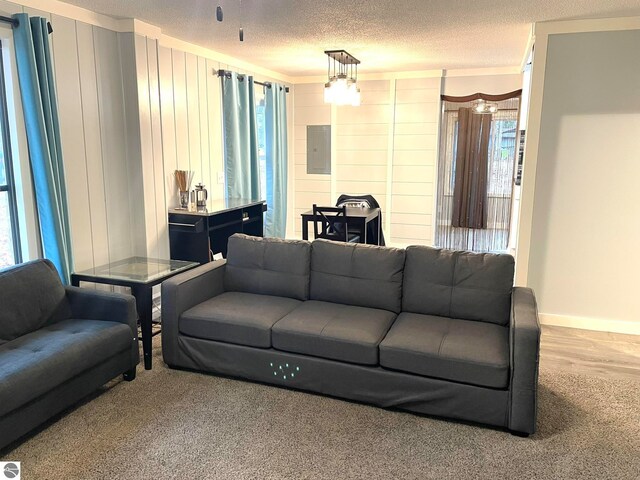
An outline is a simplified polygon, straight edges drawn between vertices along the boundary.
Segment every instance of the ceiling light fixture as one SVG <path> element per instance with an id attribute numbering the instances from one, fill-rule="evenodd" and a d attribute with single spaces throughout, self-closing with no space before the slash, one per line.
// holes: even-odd
<path id="1" fill-rule="evenodd" d="M 324 52 L 328 57 L 328 80 L 325 84 L 324 93 L 324 102 L 339 105 L 344 105 L 359 106 L 361 101 L 360 90 L 357 85 L 357 69 L 360 61 L 344 50 L 330 50 Z"/>
<path id="2" fill-rule="evenodd" d="M 497 112 L 498 108 L 498 103 L 488 102 L 483 99 L 478 99 L 477 101 L 473 102 L 472 106 L 474 113 L 481 114 L 491 114 Z"/>

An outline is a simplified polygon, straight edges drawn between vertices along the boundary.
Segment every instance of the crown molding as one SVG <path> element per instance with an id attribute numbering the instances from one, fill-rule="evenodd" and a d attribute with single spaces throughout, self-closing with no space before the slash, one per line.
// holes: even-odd
<path id="1" fill-rule="evenodd" d="M 633 30 L 640 29 L 640 16 L 633 16 L 631 17 L 623 17 L 590 19 L 569 20 L 559 21 L 548 21 L 535 23 L 534 28 L 534 35 L 544 35 L 572 33 L 626 30 Z"/>

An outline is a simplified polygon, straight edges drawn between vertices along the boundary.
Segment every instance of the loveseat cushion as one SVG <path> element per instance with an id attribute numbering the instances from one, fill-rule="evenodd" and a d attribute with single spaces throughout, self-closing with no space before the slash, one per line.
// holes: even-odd
<path id="1" fill-rule="evenodd" d="M 201 303 L 183 313 L 179 320 L 179 333 L 194 337 L 249 346 L 267 348 L 271 347 L 271 329 L 272 325 L 297 307 L 302 302 L 290 298 L 255 294 L 241 292 L 225 292 Z"/>
<path id="2" fill-rule="evenodd" d="M 378 345 L 397 316 L 390 311 L 316 301 L 307 301 L 276 323 L 272 329 L 272 339 L 273 347 L 280 350 L 354 363 L 372 365 L 378 365 Z"/>
<path id="3" fill-rule="evenodd" d="M 328 241 L 323 239 L 312 242 L 311 267 L 311 282 L 310 299 L 343 304 L 381 309 L 399 313 L 401 306 L 402 284 L 405 251 L 401 249 L 368 245 Z"/>
<path id="4" fill-rule="evenodd" d="M 440 249 L 423 246 L 409 246 L 406 250 L 403 287 L 402 310 L 408 312 L 488 322 L 504 326 L 509 323 L 514 271 L 514 259 L 511 255 L 466 252 Z"/>
<path id="5" fill-rule="evenodd" d="M 35 331 L 59 317 L 68 317 L 68 304 L 66 298 L 65 291 L 54 265 L 48 260 L 35 260 L 6 269 L 0 272 L 0 333 L 0 340 L 10 341 L 28 333 Z"/>
<path id="6" fill-rule="evenodd" d="M 311 244 L 306 241 L 255 237 L 242 234 L 235 234 L 229 238 L 227 259 L 224 282 L 225 290 L 275 296 L 288 297 L 305 301 L 309 296 L 309 273 Z"/>
<path id="7" fill-rule="evenodd" d="M 383 367 L 430 377 L 438 378 L 492 388 L 504 388 L 508 387 L 509 369 L 509 357 L 508 328 L 488 323 L 402 312 L 380 344 L 380 365 Z"/>
<path id="8" fill-rule="evenodd" d="M 59 322 L 23 336 L 0 346 L 0 417 L 24 404 L 35 399 L 68 380 L 118 354 L 131 349 L 132 337 L 131 328 L 125 324 L 107 321 L 70 319 Z"/>

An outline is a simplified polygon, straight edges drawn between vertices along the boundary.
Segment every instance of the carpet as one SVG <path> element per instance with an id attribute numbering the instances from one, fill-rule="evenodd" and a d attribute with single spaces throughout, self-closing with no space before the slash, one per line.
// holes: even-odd
<path id="1" fill-rule="evenodd" d="M 253 479 L 328 479 L 361 478 L 372 479 L 551 478 L 638 479 L 640 470 L 640 381 L 596 377 L 540 367 L 539 432 L 528 438 L 519 438 L 499 430 L 479 426 L 382 409 L 321 396 L 193 372 L 170 370 L 163 363 L 156 345 L 153 371 L 138 370 L 138 378 L 134 382 L 113 381 L 86 401 L 64 413 L 9 451 L 0 452 L 0 460 L 22 461 L 23 479 Z"/>

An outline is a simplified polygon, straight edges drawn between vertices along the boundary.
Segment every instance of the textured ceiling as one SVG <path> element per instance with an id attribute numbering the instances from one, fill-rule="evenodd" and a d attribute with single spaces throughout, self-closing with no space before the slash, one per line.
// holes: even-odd
<path id="1" fill-rule="evenodd" d="M 325 49 L 345 49 L 362 61 L 360 73 L 511 66 L 519 65 L 525 50 L 531 23 L 539 21 L 584 18 L 597 18 L 640 15 L 640 0 L 350 0 L 159 0 L 64 0 L 69 3 L 115 17 L 135 18 L 160 27 L 164 33 L 288 75 L 317 75 L 326 73 Z M 220 24 L 214 19 L 217 4 L 223 7 L 224 21 Z M 238 29 L 241 20 L 244 28 L 244 43 L 238 41 Z"/>

